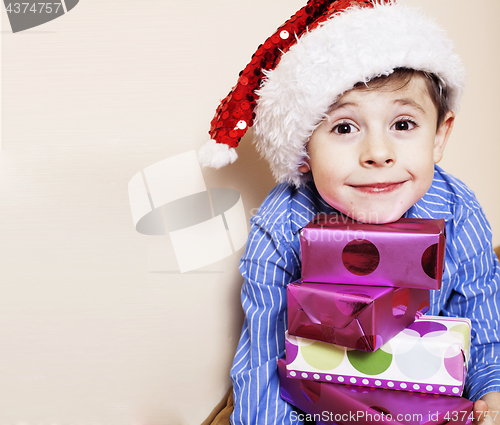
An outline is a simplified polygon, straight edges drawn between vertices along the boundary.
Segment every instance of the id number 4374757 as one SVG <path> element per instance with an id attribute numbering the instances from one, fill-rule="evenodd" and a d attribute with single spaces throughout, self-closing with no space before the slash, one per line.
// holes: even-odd
<path id="1" fill-rule="evenodd" d="M 467 411 L 454 411 L 445 413 L 444 419 L 448 421 L 458 421 L 459 419 L 463 421 L 467 415 Z M 489 421 L 490 419 L 495 421 L 500 411 L 478 411 L 478 420 L 484 420 Z M 475 415 L 471 412 L 468 419 L 473 420 Z"/>
<path id="2" fill-rule="evenodd" d="M 8 13 L 24 14 L 33 13 L 44 13 L 49 14 L 53 13 L 57 14 L 62 6 L 61 2 L 51 2 L 53 3 L 37 2 L 21 3 L 15 2 L 17 3 L 9 3 L 5 6 Z"/>

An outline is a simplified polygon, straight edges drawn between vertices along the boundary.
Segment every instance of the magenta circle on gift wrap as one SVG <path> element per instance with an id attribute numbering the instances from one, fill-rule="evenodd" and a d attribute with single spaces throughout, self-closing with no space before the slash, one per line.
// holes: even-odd
<path id="1" fill-rule="evenodd" d="M 351 273 L 358 276 L 365 276 L 374 272 L 380 263 L 380 254 L 376 246 L 371 242 L 365 239 L 357 239 L 348 243 L 344 248 L 342 254 L 342 261 L 347 270 Z"/>
<path id="2" fill-rule="evenodd" d="M 409 304 L 410 298 L 410 292 L 409 288 L 398 288 L 393 292 L 392 309 L 393 315 L 395 318 L 399 318 L 403 316 L 406 312 Z"/>
<path id="3" fill-rule="evenodd" d="M 286 355 L 287 363 L 290 364 L 295 360 L 297 356 L 299 351 L 299 347 L 291 342 L 287 342 L 286 347 Z"/>
<path id="4" fill-rule="evenodd" d="M 435 332 L 446 332 L 447 328 L 444 324 L 432 321 L 424 321 L 418 322 L 416 321 L 407 327 L 408 330 L 412 330 L 418 333 L 422 337 L 428 334 Z"/>
<path id="5" fill-rule="evenodd" d="M 449 357 L 445 353 L 444 364 L 446 370 L 452 378 L 458 380 L 456 381 L 460 381 L 463 379 L 464 367 L 464 358 L 461 352 L 453 357 Z M 448 350 L 453 347 L 449 347 Z"/>
<path id="6" fill-rule="evenodd" d="M 438 245 L 437 243 L 428 247 L 424 252 L 422 256 L 421 263 L 423 269 L 426 274 L 432 279 L 436 279 L 437 275 L 437 261 Z"/>

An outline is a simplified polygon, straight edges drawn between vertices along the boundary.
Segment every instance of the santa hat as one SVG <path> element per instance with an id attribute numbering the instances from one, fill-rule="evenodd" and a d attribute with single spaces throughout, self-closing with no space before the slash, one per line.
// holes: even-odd
<path id="1" fill-rule="evenodd" d="M 237 157 L 236 148 L 248 128 L 253 126 L 258 149 L 267 160 L 277 181 L 293 183 L 298 187 L 310 178 L 309 174 L 302 174 L 298 169 L 307 157 L 306 145 L 311 135 L 324 118 L 329 108 L 340 96 L 359 82 L 366 82 L 376 77 L 390 74 L 397 68 L 409 68 L 434 74 L 448 91 L 451 110 L 457 110 L 464 84 L 465 74 L 461 59 L 453 52 L 453 44 L 438 25 L 414 8 L 398 4 L 394 0 L 352 1 L 342 0 L 332 1 L 310 0 L 307 4 L 278 29 L 254 54 L 251 61 L 241 73 L 237 84 L 221 103 L 211 124 L 210 139 L 198 152 L 201 165 L 219 168 L 235 161 Z"/>

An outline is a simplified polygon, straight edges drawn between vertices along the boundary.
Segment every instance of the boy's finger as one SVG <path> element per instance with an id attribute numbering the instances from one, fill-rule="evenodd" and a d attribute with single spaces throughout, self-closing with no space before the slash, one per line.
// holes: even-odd
<path id="1" fill-rule="evenodd" d="M 482 400 L 477 400 L 474 404 L 473 411 L 474 409 L 474 423 L 480 425 L 478 424 L 483 424 L 486 416 L 485 414 L 488 410 L 488 406 L 486 402 Z"/>

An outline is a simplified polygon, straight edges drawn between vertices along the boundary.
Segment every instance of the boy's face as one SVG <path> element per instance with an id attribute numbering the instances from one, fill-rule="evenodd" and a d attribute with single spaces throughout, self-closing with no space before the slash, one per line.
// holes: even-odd
<path id="1" fill-rule="evenodd" d="M 327 117 L 314 132 L 308 144 L 309 164 L 318 191 L 325 201 L 338 210 L 356 220 L 369 223 L 384 223 L 396 221 L 427 192 L 433 180 L 434 164 L 440 161 L 454 121 L 454 112 L 448 112 L 437 131 L 437 110 L 428 93 L 424 77 L 416 76 L 404 88 L 394 89 L 390 83 L 382 88 L 370 90 L 358 89 L 347 92 L 335 103 Z M 306 173 L 308 166 L 302 166 L 299 170 Z"/>

